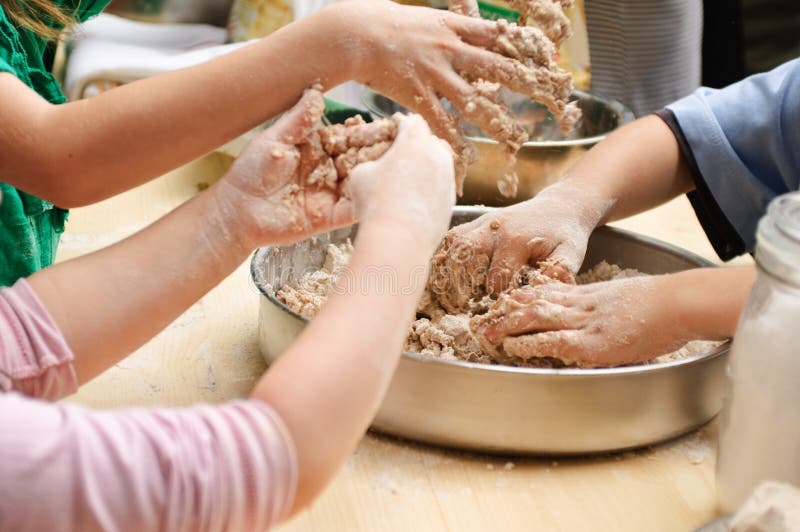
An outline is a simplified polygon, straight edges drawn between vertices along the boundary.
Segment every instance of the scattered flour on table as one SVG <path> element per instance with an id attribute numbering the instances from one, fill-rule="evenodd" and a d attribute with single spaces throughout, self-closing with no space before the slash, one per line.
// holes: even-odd
<path id="1" fill-rule="evenodd" d="M 460 360 L 477 363 L 496 364 L 492 356 L 483 349 L 471 331 L 469 323 L 472 317 L 487 312 L 494 300 L 487 296 L 477 301 L 471 299 L 465 313 L 449 313 L 433 300 L 430 292 L 426 291 L 422 296 L 417 312 L 418 317 L 412 324 L 406 340 L 404 350 L 446 360 Z M 292 310 L 307 319 L 314 317 L 335 286 L 338 278 L 347 265 L 353 250 L 350 240 L 341 244 L 329 244 L 323 266 L 318 270 L 304 274 L 293 284 L 285 284 L 275 295 Z M 646 275 L 634 269 L 626 269 L 603 261 L 576 277 L 577 284 L 587 284 Z M 717 346 L 719 342 L 701 341 L 692 341 L 677 351 L 654 358 L 651 363 L 667 362 L 710 350 Z M 528 360 L 528 365 L 539 367 L 559 367 L 559 360 L 546 358 Z"/>

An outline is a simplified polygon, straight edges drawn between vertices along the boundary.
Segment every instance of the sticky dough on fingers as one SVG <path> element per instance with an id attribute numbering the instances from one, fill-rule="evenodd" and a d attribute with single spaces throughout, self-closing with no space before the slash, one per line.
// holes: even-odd
<path id="1" fill-rule="evenodd" d="M 505 197 L 516 197 L 520 180 L 513 170 L 516 161 L 516 154 L 529 135 L 499 100 L 499 86 L 504 86 L 545 105 L 554 116 L 565 133 L 571 131 L 581 115 L 576 105 L 568 102 L 573 88 L 571 75 L 559 69 L 553 59 L 557 46 L 570 35 L 569 21 L 561 9 L 571 4 L 571 0 L 518 0 L 511 5 L 521 13 L 521 26 L 504 20 L 497 21 L 493 37 L 480 43 L 473 43 L 488 50 L 482 60 L 474 61 L 462 57 L 459 73 L 474 86 L 471 96 L 453 101 L 466 119 L 478 125 L 484 133 L 504 146 L 506 155 L 506 171 L 498 183 L 498 189 Z M 474 12 L 473 3 L 450 1 L 451 10 L 464 14 Z M 523 26 L 533 20 L 539 27 Z M 475 39 L 466 38 L 467 43 Z"/>
<path id="2" fill-rule="evenodd" d="M 346 183 L 353 168 L 359 164 L 376 160 L 386 153 L 391 146 L 398 133 L 399 116 L 367 123 L 358 115 L 348 119 L 344 123 L 325 127 L 308 128 L 303 131 L 304 138 L 289 136 L 286 140 L 291 140 L 300 155 L 297 184 L 286 188 L 283 200 L 288 204 L 293 204 L 305 211 L 305 198 L 328 193 L 335 194 L 337 198 L 346 198 Z M 324 101 L 318 87 L 313 87 L 306 92 L 298 105 L 288 113 L 304 112 L 303 121 L 313 120 L 318 124 L 322 114 L 314 102 Z M 311 212 L 312 218 L 318 213 Z"/>
<path id="3" fill-rule="evenodd" d="M 463 194 L 463 187 L 467 167 L 477 161 L 478 157 L 476 149 L 472 143 L 467 140 L 455 116 L 446 111 L 439 98 L 432 89 L 419 85 L 417 89 L 416 103 L 415 107 L 427 122 L 435 135 L 449 143 L 454 153 L 456 191 L 459 196 Z"/>
<path id="4" fill-rule="evenodd" d="M 521 359 L 519 360 L 542 359 L 547 360 L 559 367 L 576 365 L 585 368 L 596 367 L 591 363 L 582 360 L 572 354 L 575 345 L 579 345 L 581 341 L 580 336 L 580 331 L 570 330 L 558 330 L 505 338 L 503 342 L 503 351 L 507 357 Z"/>
<path id="5" fill-rule="evenodd" d="M 479 126 L 486 135 L 500 143 L 506 156 L 504 177 L 498 182 L 499 191 L 506 197 L 516 197 L 519 180 L 513 169 L 516 162 L 516 154 L 529 137 L 527 130 L 522 126 L 501 98 L 501 88 L 505 85 L 546 105 L 561 123 L 563 129 L 571 129 L 580 114 L 575 114 L 576 109 L 566 103 L 572 90 L 571 77 L 560 73 L 547 55 L 536 57 L 531 55 L 523 56 L 526 49 L 514 40 L 523 33 L 511 31 L 507 33 L 500 32 L 497 49 L 516 57 L 522 57 L 524 61 L 511 58 L 498 59 L 496 54 L 489 52 L 478 52 L 473 61 L 462 59 L 459 66 L 463 66 L 462 77 L 469 82 L 463 83 L 459 80 L 449 80 L 443 85 L 460 87 L 445 95 L 459 110 L 465 119 Z M 513 78 L 515 73 L 521 73 L 522 81 Z M 532 28 L 534 33 L 541 36 L 541 32 Z M 513 25 L 504 25 L 513 31 Z"/>
<path id="6" fill-rule="evenodd" d="M 556 46 L 559 46 L 572 35 L 570 22 L 563 10 L 572 6 L 572 0 L 508 0 L 509 5 L 520 14 L 520 24 L 525 25 L 533 23 L 541 29 Z"/>
<path id="7" fill-rule="evenodd" d="M 489 52 L 476 54 L 462 65 L 462 76 L 472 80 L 484 80 L 499 84 L 515 92 L 523 94 L 547 107 L 557 121 L 564 132 L 569 132 L 580 118 L 580 111 L 574 102 L 568 103 L 573 89 L 571 74 L 560 70 L 542 66 L 529 67 L 516 60 L 506 59 L 498 59 L 496 55 Z"/>
<path id="8" fill-rule="evenodd" d="M 572 359 L 562 358 L 561 353 L 547 350 L 540 351 L 531 347 L 532 343 L 549 337 L 549 332 L 571 332 L 560 330 L 567 326 L 563 319 L 564 306 L 546 300 L 528 301 L 521 301 L 517 294 L 521 291 L 525 293 L 534 292 L 540 287 L 556 283 L 554 280 L 546 277 L 536 270 L 529 269 L 525 274 L 526 278 L 522 282 L 528 284 L 522 288 L 502 293 L 486 313 L 474 316 L 470 321 L 470 330 L 482 349 L 494 360 L 499 363 L 514 365 L 534 357 L 547 359 L 545 365 L 561 366 L 574 363 Z M 507 336 L 503 334 L 496 338 L 488 333 L 504 328 L 514 330 L 514 323 L 502 323 L 512 318 L 517 314 L 524 315 L 531 312 L 530 305 L 539 303 L 535 313 L 539 323 L 548 328 L 557 330 L 521 336 Z"/>

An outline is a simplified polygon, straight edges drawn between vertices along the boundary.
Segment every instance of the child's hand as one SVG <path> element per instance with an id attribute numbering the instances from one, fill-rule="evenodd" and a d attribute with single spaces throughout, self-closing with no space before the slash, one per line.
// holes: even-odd
<path id="1" fill-rule="evenodd" d="M 437 242 L 447 227 L 455 197 L 452 152 L 445 142 L 433 136 L 421 117 L 397 118 L 401 123 L 397 137 L 389 150 L 377 160 L 356 166 L 345 181 L 335 186 L 329 186 L 312 181 L 314 173 L 308 167 L 309 162 L 301 153 L 324 112 L 324 101 L 319 91 L 311 90 L 275 124 L 248 145 L 225 176 L 211 189 L 220 219 L 224 220 L 241 246 L 250 249 L 267 243 L 283 244 L 297 241 L 312 235 L 352 224 L 357 220 L 368 223 L 380 221 L 395 224 L 399 230 L 409 228 L 418 236 Z"/>
<path id="2" fill-rule="evenodd" d="M 354 223 L 353 209 L 348 198 L 341 196 L 337 190 L 324 187 L 307 186 L 301 182 L 300 163 L 300 151 L 296 146 L 304 141 L 318 125 L 324 110 L 324 99 L 318 91 L 306 91 L 301 100 L 272 126 L 249 143 L 228 172 L 212 189 L 221 218 L 231 225 L 231 230 L 242 246 L 251 249 L 266 244 L 284 244 L 298 241 L 316 234 Z"/>
<path id="3" fill-rule="evenodd" d="M 452 152 L 447 143 L 433 135 L 425 121 L 418 114 L 406 117 L 398 117 L 400 124 L 398 134 L 391 148 L 378 160 L 361 164 L 351 172 L 347 189 L 351 197 L 357 218 L 362 225 L 377 223 L 390 225 L 398 231 L 411 231 L 415 238 L 420 238 L 433 249 L 448 228 L 455 199 L 455 184 Z"/>
<path id="4" fill-rule="evenodd" d="M 559 116 L 564 113 L 571 88 L 570 76 L 557 70 L 552 58 L 555 51 L 553 44 L 544 38 L 525 38 L 526 46 L 511 46 L 497 22 L 449 12 L 401 5 L 384 0 L 355 0 L 334 4 L 328 14 L 333 15 L 330 23 L 338 25 L 340 34 L 347 35 L 346 48 L 351 55 L 352 75 L 355 80 L 389 97 L 422 115 L 437 135 L 450 143 L 456 155 L 456 174 L 461 180 L 467 166 L 478 158 L 474 148 L 464 137 L 457 119 L 443 108 L 440 98 L 445 97 L 459 110 L 462 116 L 478 125 L 496 140 L 518 143 L 527 139 L 527 135 L 503 107 L 472 83 L 479 80 L 500 84 L 544 103 Z M 455 3 L 456 10 L 468 15 L 476 15 L 476 2 L 463 0 Z M 539 31 L 529 27 L 519 32 Z"/>
<path id="5" fill-rule="evenodd" d="M 480 298 L 486 293 L 496 295 L 510 286 L 524 266 L 538 267 L 547 276 L 569 283 L 574 283 L 574 277 L 583 261 L 589 236 L 605 210 L 597 208 L 591 192 L 555 186 L 543 191 L 531 200 L 487 214 L 469 223 L 455 227 L 448 234 L 438 252 L 432 276 L 436 283 L 457 283 L 452 292 L 465 294 L 464 303 L 469 297 Z"/>
<path id="6" fill-rule="evenodd" d="M 507 301 L 503 295 L 494 306 L 503 306 L 504 314 L 476 332 L 490 344 L 502 345 L 506 354 L 526 359 L 534 357 L 552 357 L 584 367 L 605 367 L 641 362 L 678 349 L 687 342 L 699 338 L 690 330 L 693 325 L 683 323 L 679 294 L 680 279 L 676 275 L 648 276 L 578 286 L 560 283 L 524 287 L 510 292 Z"/>

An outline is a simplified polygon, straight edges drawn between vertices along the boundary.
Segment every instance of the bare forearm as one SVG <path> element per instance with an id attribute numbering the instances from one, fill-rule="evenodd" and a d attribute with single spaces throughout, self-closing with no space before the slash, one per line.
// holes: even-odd
<path id="1" fill-rule="evenodd" d="M 206 192 L 196 197 L 137 234 L 113 246 L 73 260 L 58 264 L 33 275 L 29 281 L 61 330 L 75 355 L 75 367 L 80 382 L 86 382 L 149 340 L 237 267 L 246 257 L 247 251 L 237 245 L 225 227 L 217 222 L 207 223 L 214 210 L 212 194 Z"/>
<path id="2" fill-rule="evenodd" d="M 342 58 L 345 52 L 330 15 L 319 15 L 289 26 L 254 44 L 203 65 L 142 80 L 87 99 L 58 106 L 50 105 L 29 90 L 14 106 L 0 110 L 4 124 L 29 124 L 30 130 L 20 131 L 5 143 L 10 155 L 0 159 L 14 164 L 13 171 L 2 171 L 21 180 L 20 188 L 68 207 L 91 203 L 133 187 L 201 155 L 265 121 L 297 101 L 303 89 L 318 80 L 330 88 L 349 78 L 352 65 L 346 60 L 334 61 L 334 57 Z M 4 83 L 20 82 L 12 78 Z"/>
<path id="3" fill-rule="evenodd" d="M 552 187 L 552 192 L 574 198 L 597 215 L 597 225 L 630 216 L 656 206 L 680 194 L 690 191 L 694 186 L 690 173 L 680 154 L 678 143 L 669 127 L 657 116 L 647 116 L 617 130 L 588 152 L 576 164 L 565 179 Z"/>
<path id="4" fill-rule="evenodd" d="M 319 492 L 354 447 L 373 417 L 394 370 L 418 299 L 424 285 L 429 249 L 413 240 L 401 239 L 394 232 L 378 228 L 364 228 L 359 236 L 349 270 L 351 274 L 343 277 L 338 285 L 341 292 L 331 297 L 320 313 L 297 341 L 266 374 L 252 395 L 271 404 L 286 423 L 296 443 L 300 467 L 300 480 L 295 510 L 301 509 Z M 387 273 L 389 277 L 381 276 L 376 284 L 375 271 Z"/>
<path id="5" fill-rule="evenodd" d="M 745 267 L 707 268 L 690 270 L 668 276 L 674 296 L 670 300 L 669 304 L 674 306 L 674 313 L 690 339 L 715 339 L 720 340 L 733 337 L 756 276 L 755 266 Z"/>

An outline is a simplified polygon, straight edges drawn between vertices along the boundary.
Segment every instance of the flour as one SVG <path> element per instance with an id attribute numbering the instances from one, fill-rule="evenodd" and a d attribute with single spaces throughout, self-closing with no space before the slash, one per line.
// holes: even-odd
<path id="1" fill-rule="evenodd" d="M 508 355 L 480 341 L 472 331 L 477 328 L 470 321 L 488 316 L 490 306 L 496 301 L 484 294 L 477 298 L 465 298 L 462 293 L 454 307 L 465 310 L 450 312 L 439 303 L 452 301 L 441 293 L 435 298 L 429 289 L 425 291 L 417 308 L 417 319 L 412 323 L 403 350 L 445 360 L 460 360 L 482 364 L 502 364 L 516 366 L 555 368 L 564 367 L 564 363 L 558 359 L 547 357 L 538 357 L 526 360 Z M 277 297 L 296 313 L 306 318 L 313 318 L 333 290 L 353 251 L 353 245 L 348 241 L 343 244 L 328 246 L 324 265 L 318 270 L 305 273 L 296 283 L 284 285 L 277 293 Z M 586 284 L 644 275 L 636 270 L 626 269 L 603 261 L 577 277 L 578 284 Z M 652 359 L 651 363 L 667 362 L 712 350 L 719 342 L 694 341 L 687 344 L 677 351 Z M 521 273 L 519 283 L 536 285 L 553 281 L 531 268 Z"/>
<path id="2" fill-rule="evenodd" d="M 490 307 L 495 301 L 488 295 L 469 299 L 466 303 L 459 301 L 461 311 L 451 312 L 438 303 L 443 297 L 433 297 L 429 287 L 422 296 L 417 309 L 417 319 L 413 322 L 403 350 L 445 360 L 460 360 L 475 363 L 517 365 L 537 367 L 564 367 L 564 363 L 554 358 L 545 357 L 523 360 L 505 355 L 492 347 L 481 343 L 473 332 L 470 322 L 473 318 L 486 316 Z M 328 246 L 325 262 L 320 270 L 305 273 L 293 284 L 284 285 L 275 295 L 292 310 L 305 318 L 312 318 L 319 310 L 335 286 L 338 278 L 346 266 L 353 249 L 349 241 L 343 244 Z M 603 261 L 577 277 L 578 284 L 585 284 L 644 275 L 635 270 L 621 268 Z M 718 343 L 714 342 L 696 341 L 688 344 L 676 352 L 657 357 L 651 363 L 671 361 L 713 349 Z M 521 275 L 521 282 L 527 284 L 540 284 L 553 281 L 530 268 Z"/>
<path id="3" fill-rule="evenodd" d="M 731 532 L 795 532 L 800 530 L 800 489 L 790 484 L 771 481 L 761 483 L 731 521 Z"/>
<path id="4" fill-rule="evenodd" d="M 768 288 L 774 285 L 765 282 L 755 286 L 734 340 L 729 361 L 728 375 L 731 383 L 724 408 L 720 436 L 717 479 L 721 505 L 727 511 L 734 511 L 759 483 L 768 479 L 800 484 L 800 424 L 797 410 L 800 400 L 798 344 L 800 340 L 797 318 L 800 314 L 800 298 L 797 293 Z"/>

